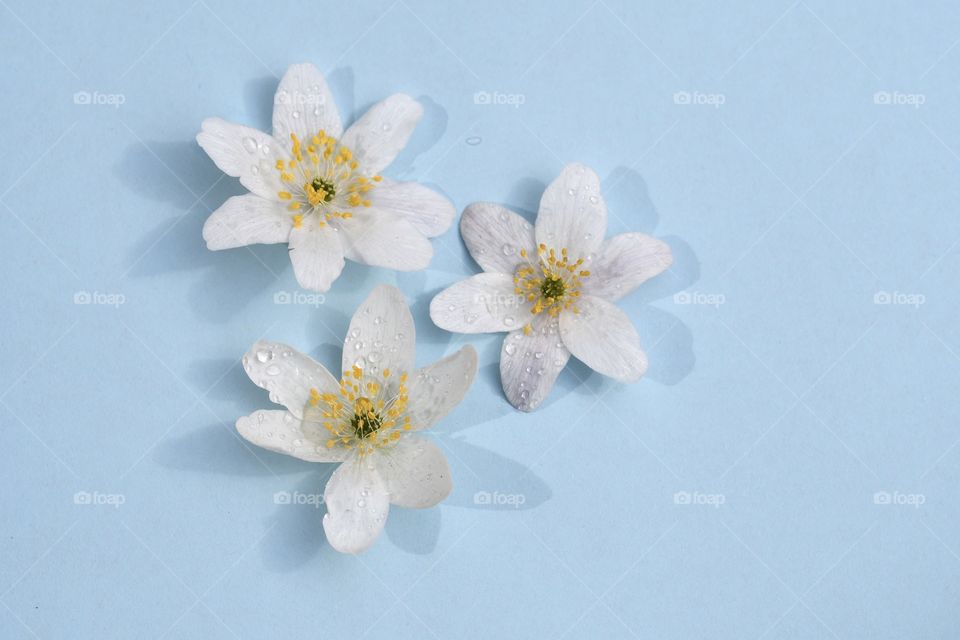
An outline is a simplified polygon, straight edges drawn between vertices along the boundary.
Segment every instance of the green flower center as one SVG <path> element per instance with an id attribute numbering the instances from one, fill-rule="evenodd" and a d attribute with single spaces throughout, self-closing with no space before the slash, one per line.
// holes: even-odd
<path id="1" fill-rule="evenodd" d="M 325 202 L 331 202 L 336 195 L 336 190 L 334 185 L 331 181 L 318 177 L 314 177 L 311 183 L 310 183 L 314 191 L 319 194 L 324 194 L 321 199 Z"/>
<path id="2" fill-rule="evenodd" d="M 566 291 L 565 282 L 559 278 L 548 276 L 541 282 L 540 291 L 542 297 L 550 300 L 562 298 Z"/>
<path id="3" fill-rule="evenodd" d="M 378 432 L 383 425 L 381 417 L 375 412 L 373 402 L 365 397 L 359 397 L 354 404 L 354 415 L 351 420 L 351 426 L 356 437 L 362 440 Z"/>

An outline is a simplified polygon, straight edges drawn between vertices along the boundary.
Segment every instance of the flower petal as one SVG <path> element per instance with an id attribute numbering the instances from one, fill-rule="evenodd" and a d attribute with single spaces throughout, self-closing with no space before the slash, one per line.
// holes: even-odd
<path id="1" fill-rule="evenodd" d="M 382 531 L 389 511 L 389 495 L 385 481 L 367 460 L 353 458 L 340 465 L 330 478 L 325 489 L 324 496 L 327 512 L 323 519 L 323 526 L 328 540 L 333 548 L 343 553 L 359 553 L 370 547 Z"/>
<path id="2" fill-rule="evenodd" d="M 411 376 L 408 395 L 409 399 L 408 412 L 413 430 L 423 430 L 435 424 L 461 402 L 476 376 L 478 356 L 475 349 L 468 344 L 455 353 L 418 370 Z"/>
<path id="3" fill-rule="evenodd" d="M 511 275 L 500 273 L 482 273 L 455 283 L 435 296 L 430 305 L 430 316 L 436 325 L 446 330 L 461 333 L 476 333 L 510 331 L 526 324 L 532 319 L 531 306 L 521 294 L 515 293 L 515 284 Z"/>
<path id="4" fill-rule="evenodd" d="M 559 177 L 548 186 L 542 197 L 535 227 L 537 243 L 560 250 L 565 247 L 573 258 L 586 257 L 597 250 L 606 233 L 607 221 L 606 205 L 600 191 L 600 180 L 594 171 L 582 164 L 574 163 L 565 167 Z"/>
<path id="5" fill-rule="evenodd" d="M 472 257 L 485 271 L 514 274 L 518 266 L 526 260 L 519 255 L 524 248 L 529 256 L 536 256 L 536 243 L 533 225 L 517 214 L 497 204 L 484 202 L 470 204 L 464 211 L 460 223 L 461 235 Z"/>
<path id="6" fill-rule="evenodd" d="M 274 166 L 278 158 L 284 157 L 281 149 L 272 137 L 253 128 L 231 123 L 219 118 L 208 118 L 203 121 L 201 131 L 196 137 L 197 142 L 220 169 L 230 176 L 238 177 L 242 185 L 253 193 L 269 200 L 278 200 L 278 192 L 284 190 L 277 171 Z"/>
<path id="7" fill-rule="evenodd" d="M 547 321 L 542 323 L 528 336 L 522 330 L 514 331 L 506 336 L 502 345 L 500 360 L 501 383 L 506 396 L 514 407 L 523 411 L 531 411 L 539 406 L 548 396 L 559 374 L 565 367 L 571 354 L 563 343 L 559 334 L 558 320 L 551 318 Z"/>
<path id="8" fill-rule="evenodd" d="M 297 418 L 303 419 L 303 410 L 310 398 L 310 389 L 315 388 L 320 393 L 338 391 L 338 382 L 325 367 L 307 356 L 284 344 L 266 341 L 258 341 L 245 355 L 242 360 L 245 371 L 252 381 L 262 388 L 269 391 L 271 401 L 282 404 Z"/>
<path id="9" fill-rule="evenodd" d="M 433 255 L 432 244 L 409 222 L 388 211 L 374 207 L 362 207 L 353 210 L 353 217 L 340 222 L 340 233 L 344 254 L 348 259 L 368 265 L 388 268 L 400 271 L 411 271 L 425 269 L 429 264 Z"/>
<path id="10" fill-rule="evenodd" d="M 610 302 L 594 296 L 584 296 L 577 302 L 578 314 L 570 310 L 561 312 L 559 326 L 562 340 L 571 353 L 597 372 L 625 382 L 635 382 L 646 372 L 648 363 L 647 358 L 641 347 L 638 334 L 626 314 Z"/>
<path id="11" fill-rule="evenodd" d="M 203 226 L 203 237 L 209 250 L 220 250 L 255 244 L 287 243 L 292 225 L 292 217 L 277 203 L 252 194 L 233 196 L 211 214 Z"/>
<path id="12" fill-rule="evenodd" d="M 341 120 L 334 99 L 322 73 L 317 67 L 309 63 L 293 64 L 288 68 L 279 85 L 274 98 L 273 123 L 273 133 L 277 140 L 283 143 L 288 150 L 292 148 L 291 133 L 296 134 L 301 141 L 307 141 L 320 130 L 338 139 L 342 132 Z"/>
<path id="13" fill-rule="evenodd" d="M 364 358 L 363 368 L 370 366 L 389 369 L 398 376 L 403 372 L 412 373 L 415 357 L 415 329 L 413 319 L 401 290 L 389 285 L 378 285 L 357 309 L 351 320 L 344 346 L 342 358 L 342 371 L 346 373 L 351 370 L 358 358 Z"/>
<path id="14" fill-rule="evenodd" d="M 584 288 L 587 293 L 610 300 L 617 300 L 644 282 L 669 268 L 673 261 L 670 247 L 663 241 L 641 233 L 624 233 L 606 240 L 601 246 L 596 257 L 590 265 L 591 276 L 584 279 Z"/>
<path id="15" fill-rule="evenodd" d="M 347 458 L 351 453 L 343 448 L 326 448 L 325 443 L 327 431 L 319 423 L 304 423 L 289 412 L 278 410 L 261 410 L 237 420 L 236 427 L 241 436 L 250 442 L 265 449 L 311 462 L 338 462 Z"/>
<path id="16" fill-rule="evenodd" d="M 434 506 L 446 498 L 452 489 L 451 473 L 445 456 L 438 446 L 426 439 L 413 435 L 407 435 L 399 440 L 396 445 L 378 454 L 375 463 L 378 471 L 383 478 L 388 489 L 390 503 L 398 506 L 410 508 L 425 508 Z"/>
<path id="17" fill-rule="evenodd" d="M 434 237 L 443 234 L 450 226 L 456 214 L 454 206 L 447 198 L 420 184 L 413 182 L 393 182 L 385 179 L 370 192 L 372 206 L 389 211 L 408 221 L 422 234 L 427 237 Z"/>
<path id="18" fill-rule="evenodd" d="M 303 219 L 300 227 L 291 228 L 289 239 L 290 256 L 298 283 L 306 289 L 322 292 L 327 291 L 342 271 L 344 264 L 344 257 L 339 234 L 328 225 L 320 227 L 314 215 L 308 213 Z"/>
<path id="19" fill-rule="evenodd" d="M 369 175 L 378 173 L 392 162 L 407 143 L 413 131 L 423 114 L 423 107 L 409 96 L 402 94 L 394 94 L 371 108 L 348 128 L 340 142 L 349 148 L 363 171 Z"/>

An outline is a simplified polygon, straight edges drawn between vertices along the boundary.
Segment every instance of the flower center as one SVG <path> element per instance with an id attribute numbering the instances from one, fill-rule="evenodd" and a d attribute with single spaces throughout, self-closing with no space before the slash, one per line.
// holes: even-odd
<path id="1" fill-rule="evenodd" d="M 341 379 L 336 393 L 332 392 L 321 393 L 315 388 L 310 389 L 310 398 L 304 412 L 304 421 L 320 423 L 329 434 L 326 444 L 327 448 L 339 446 L 356 451 L 361 457 L 377 449 L 395 443 L 401 436 L 402 432 L 412 428 L 411 418 L 406 412 L 408 402 L 407 373 L 392 379 L 390 369 L 384 369 L 378 374 L 356 366 Z"/>
<path id="2" fill-rule="evenodd" d="M 291 132 L 292 147 L 290 160 L 277 159 L 275 166 L 286 188 L 277 194 L 281 200 L 288 201 L 295 227 L 301 227 L 304 214 L 315 214 L 321 227 L 336 219 L 349 219 L 352 215 L 351 209 L 372 206 L 368 194 L 382 178 L 378 175 L 369 178 L 358 171 L 359 166 L 350 149 L 321 130 L 304 142 Z"/>
<path id="3" fill-rule="evenodd" d="M 382 420 L 375 410 L 373 402 L 366 397 L 360 397 L 354 403 L 353 410 L 354 414 L 351 420 L 351 425 L 357 438 L 364 439 L 380 430 L 383 424 Z"/>
<path id="4" fill-rule="evenodd" d="M 558 316 L 561 311 L 569 309 L 578 314 L 579 310 L 574 304 L 580 293 L 582 279 L 590 275 L 589 271 L 580 269 L 584 262 L 582 257 L 574 261 L 570 259 L 566 248 L 561 248 L 558 255 L 556 250 L 541 243 L 537 249 L 537 261 L 533 262 L 524 248 L 519 254 L 527 261 L 518 268 L 514 276 L 515 293 L 523 296 L 533 305 L 531 311 L 536 315 L 545 312 L 552 317 Z M 528 323 L 524 328 L 524 332 L 529 335 L 533 327 Z"/>

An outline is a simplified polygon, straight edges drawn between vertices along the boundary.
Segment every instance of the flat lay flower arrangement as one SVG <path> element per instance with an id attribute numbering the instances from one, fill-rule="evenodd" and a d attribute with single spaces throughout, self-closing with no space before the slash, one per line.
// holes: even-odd
<path id="1" fill-rule="evenodd" d="M 424 109 L 408 95 L 395 94 L 375 105 L 345 130 L 322 72 L 310 64 L 296 64 L 285 73 L 275 94 L 272 135 L 217 118 L 205 119 L 196 140 L 223 172 L 238 178 L 249 194 L 231 197 L 206 220 L 202 235 L 211 251 L 256 244 L 287 243 L 296 279 L 303 288 L 328 292 L 347 260 L 402 271 L 426 269 L 433 255 L 430 239 L 447 231 L 456 215 L 453 203 L 416 182 L 397 182 L 381 175 L 406 144 Z M 244 370 L 282 409 L 264 409 L 237 420 L 238 433 L 255 445 L 309 462 L 339 463 L 325 487 L 323 528 L 333 549 L 358 554 L 373 544 L 383 529 L 391 505 L 423 509 L 440 503 L 453 489 L 450 469 L 442 450 L 418 432 L 434 426 L 464 398 L 477 372 L 477 352 L 469 345 L 429 366 L 414 369 L 415 328 L 404 294 L 390 285 L 378 285 L 354 313 L 345 338 L 339 381 L 322 365 L 287 345 L 261 340 L 242 359 Z M 662 241 L 640 233 L 625 233 L 606 239 L 607 210 L 596 172 L 581 164 L 569 164 L 544 191 L 535 224 L 501 205 L 483 202 L 468 205 L 460 219 L 460 232 L 468 251 L 483 271 L 448 287 L 430 301 L 430 318 L 439 328 L 458 333 L 506 332 L 500 355 L 501 384 L 508 402 L 524 412 L 542 405 L 572 355 L 597 372 L 623 382 L 636 382 L 649 365 L 633 323 L 613 302 L 672 265 L 671 249 Z"/>

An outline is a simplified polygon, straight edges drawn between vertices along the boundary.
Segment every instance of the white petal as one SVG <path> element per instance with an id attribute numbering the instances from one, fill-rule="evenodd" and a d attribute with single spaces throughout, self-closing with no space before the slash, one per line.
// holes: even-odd
<path id="1" fill-rule="evenodd" d="M 203 121 L 201 132 L 195 137 L 198 143 L 220 169 L 229 175 L 240 179 L 241 184 L 253 193 L 270 200 L 278 200 L 278 192 L 284 190 L 275 166 L 276 160 L 286 156 L 272 137 L 255 129 L 225 121 L 219 118 L 208 118 Z"/>
<path id="2" fill-rule="evenodd" d="M 566 166 L 558 178 L 549 185 L 543 194 L 535 227 L 537 243 L 556 249 L 567 248 L 572 258 L 585 257 L 596 251 L 605 236 L 607 224 L 607 209 L 600 190 L 600 178 L 588 167 L 575 163 Z"/>
<path id="3" fill-rule="evenodd" d="M 425 269 L 429 264 L 433 255 L 433 249 L 430 241 L 409 222 L 388 211 L 371 206 L 353 209 L 353 217 L 340 223 L 340 233 L 344 254 L 348 259 L 368 265 L 388 268 L 400 271 L 411 271 Z"/>
<path id="4" fill-rule="evenodd" d="M 456 214 L 454 206 L 447 198 L 424 186 L 414 182 L 395 182 L 384 179 L 369 194 L 373 206 L 393 213 L 409 222 L 422 234 L 427 237 L 434 237 L 442 234 L 448 229 Z"/>
<path id="5" fill-rule="evenodd" d="M 342 448 L 328 449 L 325 445 L 327 431 L 319 423 L 304 423 L 289 412 L 276 410 L 262 410 L 236 420 L 236 429 L 248 441 L 262 448 L 312 462 L 339 462 L 349 456 L 350 452 Z"/>
<path id="6" fill-rule="evenodd" d="M 327 512 L 323 519 L 323 526 L 328 540 L 333 548 L 344 553 L 359 553 L 370 547 L 382 531 L 389 511 L 389 495 L 385 482 L 377 471 L 370 465 L 369 460 L 360 461 L 354 458 L 342 463 L 328 481 L 324 494 Z"/>
<path id="7" fill-rule="evenodd" d="M 336 105 L 322 72 L 315 65 L 308 63 L 290 65 L 284 75 L 275 94 L 273 116 L 273 132 L 275 137 L 284 144 L 286 149 L 292 148 L 291 133 L 295 133 L 301 141 L 307 141 L 320 130 L 338 139 L 342 132 L 342 125 Z"/>
<path id="8" fill-rule="evenodd" d="M 292 225 L 292 219 L 288 212 L 277 202 L 265 199 L 253 194 L 233 196 L 211 214 L 203 226 L 203 237 L 209 250 L 220 250 L 255 244 L 287 243 Z"/>
<path id="9" fill-rule="evenodd" d="M 430 316 L 436 325 L 449 331 L 464 333 L 476 333 L 510 331 L 523 326 L 532 319 L 531 306 L 521 294 L 515 293 L 515 284 L 511 275 L 500 273 L 482 273 L 455 283 L 435 296 L 430 305 Z"/>
<path id="10" fill-rule="evenodd" d="M 396 445 L 377 454 L 375 465 L 385 482 L 390 496 L 390 503 L 398 506 L 410 508 L 425 508 L 434 506 L 446 498 L 452 490 L 451 473 L 445 456 L 438 446 L 426 439 L 412 435 L 407 435 L 399 440 Z"/>
<path id="11" fill-rule="evenodd" d="M 405 94 L 394 94 L 383 101 L 374 105 L 344 133 L 341 143 L 351 150 L 364 172 L 371 175 L 379 172 L 391 163 L 407 143 L 413 131 L 423 114 L 423 106 Z"/>
<path id="12" fill-rule="evenodd" d="M 584 279 L 584 288 L 587 293 L 611 300 L 617 300 L 647 280 L 666 270 L 674 262 L 669 245 L 660 240 L 640 233 L 624 233 L 606 240 L 600 247 L 597 257 L 590 266 L 591 275 Z"/>
<path id="13" fill-rule="evenodd" d="M 365 362 L 361 368 L 373 366 L 390 369 L 393 375 L 399 376 L 403 372 L 412 373 L 415 357 L 415 329 L 413 319 L 404 296 L 398 288 L 388 285 L 378 285 L 357 309 L 351 320 L 344 346 L 342 358 L 342 371 L 346 373 L 351 370 L 358 358 L 363 358 Z"/>
<path id="14" fill-rule="evenodd" d="M 551 318 L 544 322 L 535 323 L 535 328 L 530 335 L 525 335 L 523 331 L 513 331 L 505 337 L 502 346 L 500 360 L 501 383 L 505 394 L 512 405 L 523 411 L 531 411 L 539 406 L 548 396 L 559 374 L 566 366 L 570 353 L 563 343 L 559 334 L 558 321 Z"/>
<path id="15" fill-rule="evenodd" d="M 578 314 L 570 310 L 560 313 L 560 334 L 565 345 L 573 355 L 598 372 L 624 382 L 635 382 L 647 371 L 647 358 L 641 347 L 638 334 L 627 316 L 612 303 L 594 296 L 584 296 L 577 302 Z"/>
<path id="16" fill-rule="evenodd" d="M 519 255 L 524 248 L 529 256 L 536 256 L 536 243 L 533 226 L 519 215 L 497 204 L 484 202 L 470 204 L 464 211 L 460 223 L 461 235 L 471 255 L 485 271 L 514 274 L 518 266 L 527 261 Z"/>
<path id="17" fill-rule="evenodd" d="M 477 369 L 477 353 L 472 346 L 467 345 L 455 353 L 416 371 L 410 378 L 408 396 L 409 400 L 407 413 L 411 418 L 412 429 L 421 430 L 434 425 L 460 403 L 474 380 Z"/>
<path id="18" fill-rule="evenodd" d="M 303 410 L 310 398 L 310 389 L 315 388 L 320 393 L 338 391 L 338 382 L 325 367 L 307 356 L 284 344 L 266 341 L 259 341 L 243 356 L 243 366 L 250 379 L 260 387 L 269 391 L 271 401 L 282 404 L 297 418 L 303 418 Z"/>
<path id="19" fill-rule="evenodd" d="M 328 225 L 320 227 L 314 214 L 306 214 L 303 219 L 301 226 L 292 228 L 289 238 L 290 255 L 297 281 L 303 288 L 323 292 L 327 291 L 342 271 L 344 264 L 344 257 L 339 234 Z"/>

